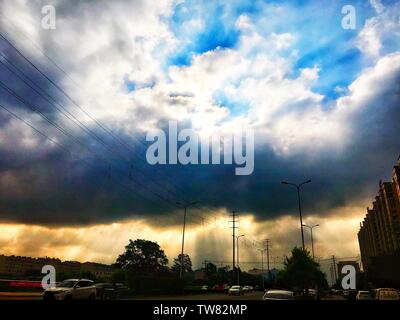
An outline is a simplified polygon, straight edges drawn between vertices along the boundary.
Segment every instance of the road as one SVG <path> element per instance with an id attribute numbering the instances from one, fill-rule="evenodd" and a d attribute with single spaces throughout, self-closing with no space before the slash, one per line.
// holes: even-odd
<path id="1" fill-rule="evenodd" d="M 250 292 L 246 293 L 242 296 L 230 296 L 226 293 L 207 293 L 203 294 L 181 295 L 165 295 L 159 296 L 139 297 L 141 298 L 135 297 L 131 298 L 131 300 L 261 300 L 264 292 L 253 291 L 255 292 Z"/>
<path id="2" fill-rule="evenodd" d="M 195 300 L 199 301 L 216 300 L 226 300 L 230 301 L 241 300 L 261 300 L 264 293 L 256 291 L 252 291 L 254 292 L 249 292 L 242 296 L 230 296 L 225 293 L 216 293 L 196 294 L 174 295 L 145 296 L 136 296 L 125 299 L 124 300 L 186 300 Z M 0 292 L 0 300 L 40 300 L 42 295 L 35 293 L 14 293 Z M 327 296 L 321 299 L 324 300 L 346 300 L 341 296 Z"/>

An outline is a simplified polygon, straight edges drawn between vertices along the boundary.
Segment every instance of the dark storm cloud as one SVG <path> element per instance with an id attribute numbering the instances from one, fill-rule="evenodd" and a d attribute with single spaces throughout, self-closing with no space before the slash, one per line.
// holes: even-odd
<path id="1" fill-rule="evenodd" d="M 254 213 L 258 219 L 270 219 L 297 212 L 297 200 L 294 188 L 279 184 L 283 180 L 299 182 L 312 178 L 312 183 L 303 188 L 303 206 L 306 213 L 323 215 L 332 210 L 374 196 L 379 179 L 389 179 L 391 168 L 400 152 L 400 113 L 399 72 L 375 85 L 381 89 L 355 113 L 348 120 L 352 128 L 351 135 L 346 137 L 346 148 L 341 152 L 316 151 L 311 161 L 308 154 L 301 153 L 288 157 L 278 156 L 270 146 L 256 147 L 254 174 L 247 176 L 234 176 L 234 166 L 201 165 L 186 167 L 180 165 L 160 166 L 150 166 L 145 161 L 145 147 L 136 140 L 145 141 L 144 136 L 131 137 L 118 133 L 123 145 L 95 124 L 89 125 L 90 134 L 86 133 L 76 124 L 66 118 L 57 108 L 0 65 L 0 80 L 53 121 L 73 135 L 74 139 L 66 136 L 28 107 L 0 88 L 0 102 L 44 132 L 59 141 L 69 152 L 59 148 L 3 110 L 0 111 L 0 220 L 55 225 L 91 224 L 133 217 L 145 217 L 156 221 L 161 216 L 167 216 L 179 210 L 175 205 L 176 201 L 197 200 L 203 206 Z M 76 110 L 70 101 L 39 74 L 4 41 L 0 41 L 0 51 L 28 77 L 68 110 Z M 79 14 L 77 7 L 65 3 L 58 6 L 58 14 L 65 17 Z M 63 75 L 54 69 L 41 65 L 51 79 L 58 83 L 62 83 Z M 19 144 L 25 131 L 35 138 L 34 148 Z M 134 111 L 138 122 L 151 116 L 145 108 Z M 51 53 L 52 48 L 46 44 L 45 48 Z M 106 148 L 99 140 L 106 142 Z M 98 10 L 106 10 L 100 5 Z"/>
<path id="2" fill-rule="evenodd" d="M 254 213 L 259 219 L 270 219 L 286 214 L 295 214 L 297 209 L 295 189 L 280 184 L 281 180 L 300 182 L 309 178 L 314 181 L 303 188 L 304 212 L 322 215 L 334 208 L 340 207 L 373 195 L 381 178 L 388 178 L 400 148 L 398 136 L 400 130 L 399 97 L 394 81 L 384 93 L 386 100 L 380 96 L 370 103 L 369 112 L 354 119 L 355 135 L 348 137 L 351 141 L 345 152 L 338 155 L 328 153 L 311 162 L 307 161 L 306 157 L 298 156 L 286 159 L 278 156 L 271 150 L 257 150 L 254 174 L 247 176 L 235 176 L 233 166 L 207 166 L 201 165 L 189 167 L 175 166 L 149 166 L 138 158 L 144 159 L 145 148 L 137 146 L 135 157 L 131 156 L 131 161 L 112 161 L 111 167 L 101 158 L 112 159 L 111 153 L 107 153 L 102 147 L 96 145 L 96 154 L 104 155 L 98 158 L 91 154 L 81 157 L 88 160 L 90 166 L 58 148 L 42 156 L 33 154 L 25 156 L 21 154 L 15 156 L 22 167 L 13 168 L 12 164 L 2 161 L 2 173 L 11 173 L 23 185 L 28 185 L 32 192 L 15 199 L 3 195 L 0 202 L 2 218 L 15 221 L 46 224 L 66 224 L 95 223 L 133 216 L 154 217 L 171 214 L 175 210 L 173 204 L 182 198 L 199 200 L 202 205 L 214 208 L 225 207 L 231 210 Z M 2 159 L 11 159 L 10 153 L 2 153 Z M 126 149 L 120 146 L 120 153 L 128 155 Z M 72 148 L 76 154 L 80 150 L 72 144 Z M 130 137 L 122 137 L 127 142 Z"/>
<path id="3" fill-rule="evenodd" d="M 136 140 L 121 135 L 118 141 L 101 131 L 97 125 L 89 129 L 107 143 L 107 148 L 79 130 L 74 130 L 74 136 L 90 148 L 91 152 L 63 135 L 50 125 L 41 122 L 37 123 L 41 130 L 58 135 L 62 143 L 70 152 L 60 149 L 36 133 L 39 146 L 48 143 L 47 147 L 30 150 L 19 150 L 1 149 L 1 190 L 0 210 L 2 220 L 46 224 L 90 224 L 138 216 L 156 219 L 160 216 L 171 214 L 177 210 L 175 203 L 184 199 L 196 199 L 203 206 L 254 213 L 258 219 L 269 219 L 298 212 L 295 189 L 279 184 L 283 180 L 300 182 L 310 178 L 313 182 L 305 186 L 303 194 L 305 212 L 322 215 L 331 210 L 373 196 L 379 179 L 387 179 L 400 150 L 399 75 L 394 74 L 360 112 L 352 114 L 352 133 L 344 152 L 320 154 L 311 161 L 304 155 L 281 157 L 265 147 L 256 149 L 254 174 L 247 176 L 234 176 L 234 166 L 203 165 L 184 167 L 179 165 L 151 166 L 145 162 L 145 147 L 136 141 L 145 139 L 139 135 Z M 31 101 L 35 99 L 30 91 L 21 87 L 18 92 Z M 13 117 L 1 112 L 2 127 L 6 126 Z M 7 100 L 2 92 L 2 103 L 18 108 Z M 19 130 L 30 129 L 21 123 Z M 133 146 L 135 151 L 128 149 L 126 145 Z M 127 144 L 119 144 L 120 138 Z"/>

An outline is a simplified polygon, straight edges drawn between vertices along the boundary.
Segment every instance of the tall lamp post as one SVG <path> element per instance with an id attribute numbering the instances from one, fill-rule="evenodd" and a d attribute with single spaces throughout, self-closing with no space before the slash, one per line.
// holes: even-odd
<path id="1" fill-rule="evenodd" d="M 258 249 L 261 253 L 261 271 L 262 281 L 262 285 L 263 289 L 265 289 L 264 272 L 264 256 L 265 248 L 260 248 L 262 249 Z"/>
<path id="2" fill-rule="evenodd" d="M 240 283 L 240 279 L 239 262 L 239 240 L 240 238 L 245 236 L 243 233 L 242 235 L 236 236 L 235 236 L 237 240 L 237 280 L 239 286 Z"/>
<path id="3" fill-rule="evenodd" d="M 303 226 L 308 228 L 310 229 L 311 237 L 312 253 L 313 259 L 315 259 L 314 249 L 313 238 L 313 228 L 317 227 L 320 225 L 318 224 L 312 226 L 306 225 L 304 224 Z"/>
<path id="4" fill-rule="evenodd" d="M 198 203 L 196 202 L 191 202 L 183 203 L 177 202 L 177 205 L 182 206 L 184 209 L 183 226 L 182 241 L 181 254 L 180 259 L 181 257 L 180 270 L 180 279 L 182 279 L 183 275 L 183 270 L 184 258 L 183 253 L 184 255 L 184 246 L 185 238 L 186 220 L 187 210 L 189 207 L 194 205 Z"/>
<path id="5" fill-rule="evenodd" d="M 304 237 L 303 226 L 302 217 L 301 202 L 300 189 L 302 185 L 307 184 L 311 182 L 311 180 L 307 180 L 307 181 L 297 184 L 289 182 L 283 181 L 281 183 L 286 185 L 290 185 L 296 187 L 297 191 L 298 199 L 298 204 L 300 220 L 301 231 L 302 245 L 303 251 L 305 250 Z"/>

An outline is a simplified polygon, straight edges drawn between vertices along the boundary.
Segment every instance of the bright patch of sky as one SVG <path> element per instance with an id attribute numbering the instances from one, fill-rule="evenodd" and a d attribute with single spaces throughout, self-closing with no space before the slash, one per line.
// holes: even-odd
<path id="1" fill-rule="evenodd" d="M 354 81 L 363 69 L 369 62 L 364 59 L 356 44 L 356 38 L 367 20 L 376 14 L 376 9 L 367 1 L 360 0 L 350 2 L 356 9 L 356 30 L 346 30 L 341 27 L 341 22 L 344 15 L 340 12 L 343 6 L 349 4 L 349 1 L 264 1 L 237 0 L 228 2 L 218 1 L 183 1 L 175 7 L 169 23 L 172 31 L 180 43 L 168 60 L 168 65 L 181 66 L 187 66 L 191 65 L 193 57 L 218 48 L 238 49 L 243 31 L 238 26 L 237 22 L 240 16 L 247 16 L 258 33 L 264 37 L 274 34 L 289 34 L 294 37 L 288 48 L 278 53 L 284 58 L 295 55 L 292 67 L 286 78 L 297 78 L 303 68 L 319 68 L 318 79 L 313 85 L 313 91 L 324 96 L 324 100 L 333 100 L 346 93 L 346 87 Z M 220 92 L 216 95 L 217 101 L 223 101 L 233 111 L 243 110 L 243 106 L 235 106 L 227 100 L 227 96 Z M 382 5 L 388 5 L 390 1 L 384 1 Z"/>

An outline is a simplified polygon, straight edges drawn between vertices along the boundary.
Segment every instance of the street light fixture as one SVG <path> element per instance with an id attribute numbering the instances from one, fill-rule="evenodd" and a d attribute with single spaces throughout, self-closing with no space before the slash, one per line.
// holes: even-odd
<path id="1" fill-rule="evenodd" d="M 311 235 L 311 239 L 312 251 L 313 259 L 315 259 L 314 249 L 313 238 L 313 228 L 317 227 L 320 225 L 318 224 L 311 226 L 309 226 L 304 224 L 303 226 L 309 228 L 310 230 Z"/>
<path id="2" fill-rule="evenodd" d="M 285 185 L 290 185 L 296 187 L 297 191 L 298 198 L 298 202 L 300 221 L 301 231 L 302 245 L 303 251 L 305 250 L 304 237 L 303 225 L 302 218 L 301 202 L 300 191 L 301 186 L 305 184 L 311 183 L 311 180 L 307 180 L 307 181 L 297 184 L 289 182 L 284 181 L 280 182 Z"/>
<path id="3" fill-rule="evenodd" d="M 186 219 L 187 209 L 191 206 L 193 206 L 199 202 L 191 202 L 183 203 L 177 202 L 176 204 L 184 208 L 183 227 L 182 241 L 181 254 L 180 277 L 181 280 L 183 276 L 183 271 L 184 255 L 183 257 L 184 251 L 185 231 L 186 227 Z"/>

